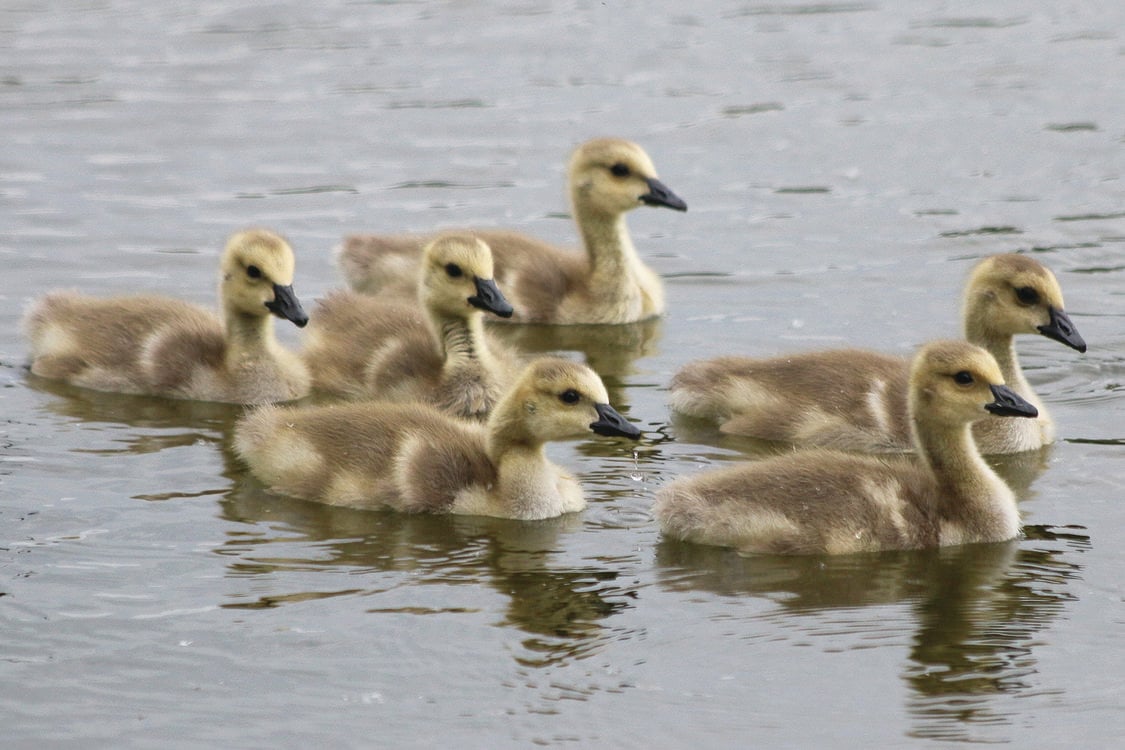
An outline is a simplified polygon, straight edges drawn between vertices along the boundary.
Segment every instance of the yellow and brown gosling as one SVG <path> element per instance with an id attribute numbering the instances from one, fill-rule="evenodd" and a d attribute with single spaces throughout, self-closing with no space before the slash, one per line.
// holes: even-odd
<path id="1" fill-rule="evenodd" d="M 1013 539 L 1019 533 L 1020 521 L 1014 493 L 983 460 L 971 435 L 971 423 L 987 417 L 1036 417 L 1037 409 L 1005 385 L 998 363 L 986 350 L 964 341 L 937 341 L 922 348 L 911 362 L 908 395 L 914 451 L 912 456 L 872 456 L 825 449 L 812 449 L 744 463 L 672 481 L 657 492 L 655 513 L 666 536 L 696 543 L 732 547 L 747 553 L 794 554 L 832 554 L 924 548 Z"/>
<path id="2" fill-rule="evenodd" d="M 300 358 L 280 345 L 274 334 L 272 316 L 282 317 L 302 328 L 309 320 L 292 288 L 295 262 L 291 248 L 283 238 L 267 230 L 255 229 L 236 233 L 228 241 L 220 263 L 221 318 L 203 308 L 177 299 L 154 295 L 96 298 L 69 291 L 55 291 L 31 304 L 22 324 L 31 344 L 31 370 L 35 375 L 97 390 L 197 400 L 253 404 L 297 399 L 309 393 L 310 377 Z"/>
<path id="3" fill-rule="evenodd" d="M 511 315 L 513 310 L 493 280 L 492 252 L 484 242 L 468 235 L 446 234 L 427 244 L 416 284 L 417 301 L 387 300 L 350 291 L 336 291 L 317 305 L 307 334 L 304 356 L 316 390 L 349 398 L 371 398 L 383 400 L 421 400 L 455 416 L 483 420 L 524 365 L 513 351 L 489 335 L 482 322 L 485 312 L 504 318 Z"/>
<path id="4" fill-rule="evenodd" d="M 911 450 L 907 400 L 909 359 L 870 351 L 849 349 L 790 354 L 766 359 L 729 356 L 689 363 L 673 377 L 670 403 L 677 412 L 717 422 L 723 432 L 762 439 L 867 452 L 894 452 Z M 963 325 L 967 340 L 988 350 L 998 362 L 1006 383 L 1040 412 L 1036 420 L 981 420 L 973 428 L 980 449 L 985 455 L 1015 453 L 1039 448 L 1055 440 L 1055 424 L 1021 370 L 1014 343 L 1015 334 L 1040 334 L 1084 353 L 1087 345 L 1064 310 L 1062 291 L 1052 271 L 1025 255 L 1007 254 L 987 258 L 975 266 L 967 281 L 963 301 Z"/>
<path id="5" fill-rule="evenodd" d="M 553 357 L 532 361 L 482 425 L 455 419 L 421 403 L 392 404 L 375 401 L 303 408 L 261 407 L 236 424 L 234 446 L 253 474 L 278 493 L 324 503 L 363 509 L 387 508 L 405 512 L 452 513 L 531 520 L 548 518 L 581 510 L 587 505 L 578 480 L 546 458 L 544 443 L 589 434 L 638 438 L 641 432 L 611 407 L 602 380 L 587 366 Z"/>
<path id="6" fill-rule="evenodd" d="M 512 322 L 554 324 L 615 324 L 635 322 L 661 315 L 664 311 L 664 289 L 659 277 L 640 260 L 628 230 L 625 215 L 639 205 L 658 206 L 685 212 L 687 204 L 660 181 L 651 159 L 639 145 L 623 139 L 601 138 L 583 143 L 571 156 L 568 172 L 570 200 L 585 252 L 562 249 L 535 238 L 505 230 L 476 229 L 470 231 L 490 245 L 495 260 L 497 281 L 515 308 Z M 401 294 L 412 286 L 422 250 L 433 235 L 394 235 L 363 234 L 346 237 L 337 257 L 347 282 L 356 290 L 367 293 L 394 290 Z"/>

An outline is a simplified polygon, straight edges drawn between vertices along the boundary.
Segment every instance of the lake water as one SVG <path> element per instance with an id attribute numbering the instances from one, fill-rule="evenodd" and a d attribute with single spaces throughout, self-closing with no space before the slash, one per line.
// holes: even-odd
<path id="1" fill-rule="evenodd" d="M 1125 5 L 1112 3 L 930 2 L 409 2 L 153 3 L 125 0 L 13 0 L 0 9 L 0 264 L 0 709 L 5 747 L 616 747 L 932 748 L 979 741 L 1025 747 L 1116 747 L 1124 730 L 1125 420 Z M 154 291 L 212 304 L 218 252 L 230 231 L 261 224 L 285 233 L 298 253 L 297 291 L 307 305 L 340 283 L 330 251 L 346 232 L 476 224 L 513 226 L 561 242 L 574 241 L 563 184 L 565 158 L 578 142 L 606 134 L 641 142 L 689 213 L 639 208 L 629 220 L 640 254 L 667 280 L 668 314 L 657 323 L 603 331 L 521 332 L 531 349 L 581 349 L 607 380 L 615 404 L 646 431 L 639 446 L 595 438 L 551 446 L 550 456 L 580 475 L 591 505 L 583 514 L 542 523 L 353 512 L 271 497 L 249 478 L 227 445 L 239 408 L 117 396 L 63 387 L 29 377 L 17 320 L 29 300 L 60 285 L 98 293 Z M 1037 336 L 1019 342 L 1026 369 L 1058 422 L 1060 442 L 1041 453 L 998 462 L 1018 488 L 1028 534 L 1016 542 L 919 553 L 795 559 L 739 555 L 662 540 L 650 510 L 655 489 L 672 478 L 758 450 L 670 417 L 666 387 L 677 367 L 695 358 L 857 344 L 906 354 L 925 339 L 958 334 L 958 295 L 969 266 L 988 253 L 1031 252 L 1058 273 L 1072 317 L 1091 347 L 1084 356 Z"/>

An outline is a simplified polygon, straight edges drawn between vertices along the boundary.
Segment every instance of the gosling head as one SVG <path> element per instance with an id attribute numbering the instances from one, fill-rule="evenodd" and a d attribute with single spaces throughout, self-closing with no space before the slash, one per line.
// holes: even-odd
<path id="1" fill-rule="evenodd" d="M 527 438 L 535 443 L 585 435 L 591 431 L 600 435 L 639 438 L 641 433 L 637 427 L 628 421 L 609 404 L 609 398 L 604 385 L 596 373 L 585 365 L 559 358 L 545 357 L 532 361 L 520 376 L 507 397 L 513 401 L 519 416 L 509 413 L 507 419 L 518 419 Z"/>
<path id="2" fill-rule="evenodd" d="M 228 241 L 220 264 L 221 294 L 227 310 L 251 317 L 263 317 L 271 313 L 294 323 L 303 328 L 309 320 L 292 288 L 295 264 L 293 251 L 285 240 L 269 230 L 255 229 L 235 233 Z"/>
<path id="3" fill-rule="evenodd" d="M 915 420 L 948 425 L 968 424 L 991 415 L 1009 417 L 1038 417 L 1037 409 L 1005 385 L 999 366 L 991 354 L 979 347 L 964 341 L 937 341 L 922 347 L 913 359 L 910 376 L 911 402 Z"/>
<path id="4" fill-rule="evenodd" d="M 642 205 L 665 207 L 680 211 L 687 211 L 687 204 L 658 179 L 656 170 L 649 156 L 637 144 L 621 139 L 602 138 L 589 141 L 579 147 L 572 155 L 569 166 L 569 179 L 575 207 L 608 215 L 617 215 Z"/>
<path id="5" fill-rule="evenodd" d="M 513 308 L 494 282 L 493 260 L 490 248 L 480 239 L 468 235 L 448 234 L 437 238 L 426 247 L 420 280 L 421 296 L 427 306 L 446 315 L 461 317 L 476 309 L 487 311 L 504 318 L 512 317 Z"/>
<path id="6" fill-rule="evenodd" d="M 1086 352 L 1086 343 L 1065 311 L 1062 292 L 1054 274 L 1040 263 L 1024 255 L 1004 254 L 986 258 L 974 268 L 966 285 L 964 315 L 967 337 L 976 341 L 1007 338 L 1017 334 L 1038 333 L 1063 343 L 1081 352 Z"/>

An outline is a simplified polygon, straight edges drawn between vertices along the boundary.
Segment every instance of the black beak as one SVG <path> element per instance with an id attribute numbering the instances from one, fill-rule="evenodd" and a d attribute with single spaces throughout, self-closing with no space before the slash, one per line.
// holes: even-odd
<path id="1" fill-rule="evenodd" d="M 654 178 L 646 178 L 646 182 L 649 188 L 649 192 L 639 197 L 645 205 L 671 208 L 678 211 L 687 211 L 687 204 L 659 180 Z"/>
<path id="2" fill-rule="evenodd" d="M 514 309 L 498 288 L 494 280 L 475 277 L 474 282 L 477 292 L 475 296 L 469 297 L 467 301 L 472 305 L 478 308 L 495 314 L 503 318 L 509 318 L 513 315 Z"/>
<path id="3" fill-rule="evenodd" d="M 600 418 L 589 425 L 590 429 L 597 434 L 605 436 L 617 436 L 638 439 L 641 434 L 640 430 L 621 415 L 609 404 L 593 404 Z"/>
<path id="4" fill-rule="evenodd" d="M 1038 330 L 1047 337 L 1063 343 L 1080 352 L 1086 352 L 1087 348 L 1086 344 L 1067 314 L 1061 309 L 1049 307 L 1050 321 L 1048 325 L 1039 326 Z"/>
<path id="5" fill-rule="evenodd" d="M 986 405 L 985 409 L 995 415 L 1009 417 L 1038 417 L 1038 411 L 1035 407 L 1006 386 L 1002 385 L 991 385 L 990 388 L 993 395 L 996 400 Z"/>
<path id="6" fill-rule="evenodd" d="M 270 302 L 265 303 L 267 308 L 276 316 L 289 320 L 302 329 L 308 322 L 309 318 L 303 309 L 291 286 L 283 286 L 275 284 L 274 288 L 275 298 Z"/>

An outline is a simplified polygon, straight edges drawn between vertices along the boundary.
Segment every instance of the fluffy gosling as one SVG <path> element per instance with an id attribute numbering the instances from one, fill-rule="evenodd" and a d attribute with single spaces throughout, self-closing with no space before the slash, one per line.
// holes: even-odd
<path id="1" fill-rule="evenodd" d="M 1037 409 L 1006 386 L 997 361 L 984 349 L 963 341 L 938 341 L 923 347 L 913 359 L 909 380 L 909 408 L 915 456 L 877 457 L 818 448 L 745 463 L 673 481 L 658 490 L 655 513 L 666 536 L 704 544 L 734 547 L 743 552 L 782 554 L 833 554 L 921 548 L 1013 539 L 1021 527 L 1014 493 L 983 460 L 972 437 L 970 425 L 978 420 L 1002 417 L 1036 417 Z"/>
<path id="2" fill-rule="evenodd" d="M 336 291 L 317 305 L 306 339 L 304 357 L 316 390 L 344 397 L 389 400 L 422 400 L 456 416 L 483 421 L 523 365 L 513 351 L 491 338 L 483 328 L 484 312 L 508 318 L 513 310 L 493 280 L 492 252 L 484 242 L 468 235 L 442 235 L 427 245 L 416 283 L 418 302 L 388 301 L 350 291 Z"/>
<path id="3" fill-rule="evenodd" d="M 234 447 L 256 476 L 277 492 L 313 501 L 363 509 L 388 508 L 405 512 L 451 513 L 534 520 L 582 510 L 587 504 L 577 480 L 545 457 L 544 443 L 589 433 L 637 438 L 641 432 L 611 407 L 602 380 L 586 366 L 554 357 L 532 361 L 482 425 L 454 419 L 424 404 L 355 403 L 311 408 L 261 407 L 236 424 Z"/>
<path id="4" fill-rule="evenodd" d="M 641 261 L 632 242 L 624 214 L 643 204 L 686 211 L 686 203 L 659 180 L 651 159 L 639 145 L 622 139 L 602 138 L 583 143 L 571 156 L 568 172 L 569 193 L 574 216 L 585 251 L 579 254 L 519 233 L 500 230 L 471 230 L 492 247 L 498 281 L 515 308 L 512 322 L 555 324 L 615 324 L 635 322 L 662 315 L 664 308 L 664 289 L 658 276 Z M 372 293 L 390 288 L 405 290 L 413 283 L 421 251 L 431 235 L 359 235 L 346 237 L 337 257 L 347 282 L 358 291 Z"/>
<path id="5" fill-rule="evenodd" d="M 35 375 L 97 390 L 197 400 L 253 404 L 297 399 L 309 393 L 310 377 L 300 358 L 282 347 L 275 339 L 272 316 L 282 317 L 302 328 L 309 320 L 292 288 L 295 261 L 292 250 L 283 238 L 267 230 L 257 229 L 235 233 L 229 240 L 221 259 L 219 293 L 223 318 L 198 306 L 172 298 L 149 295 L 98 299 L 70 291 L 55 291 L 31 304 L 22 324 L 31 345 L 31 370 Z"/>
<path id="6" fill-rule="evenodd" d="M 671 407 L 681 413 L 718 422 L 723 432 L 763 439 L 868 452 L 894 452 L 912 449 L 907 404 L 909 359 L 863 350 L 831 350 L 760 359 L 730 356 L 689 363 L 674 376 L 671 388 Z M 974 268 L 965 286 L 962 317 L 966 339 L 988 350 L 997 360 L 1006 383 L 1040 412 L 1036 420 L 984 420 L 973 427 L 980 450 L 987 455 L 1014 453 L 1036 449 L 1055 441 L 1054 422 L 1022 372 L 1014 344 L 1014 335 L 1036 332 L 1084 353 L 1087 345 L 1064 310 L 1062 291 L 1053 273 L 1040 263 L 1024 255 L 1008 254 L 986 258 Z"/>

